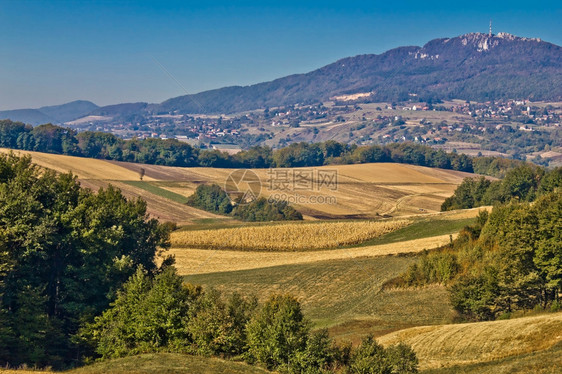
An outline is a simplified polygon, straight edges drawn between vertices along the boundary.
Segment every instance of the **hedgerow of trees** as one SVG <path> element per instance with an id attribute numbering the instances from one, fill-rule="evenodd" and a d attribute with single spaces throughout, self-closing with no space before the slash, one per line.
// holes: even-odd
<path id="1" fill-rule="evenodd" d="M 174 139 L 123 140 L 111 134 L 99 132 L 85 132 L 77 133 L 71 129 L 50 124 L 33 127 L 8 120 L 0 120 L 0 147 L 25 150 L 149 164 L 187 167 L 192 166 L 199 166 L 223 168 L 259 168 L 317 166 L 332 164 L 370 163 L 377 162 L 395 162 L 463 171 L 502 177 L 507 170 L 521 162 L 489 157 L 479 157 L 473 158 L 462 154 L 450 153 L 413 143 L 394 143 L 386 145 L 360 146 L 328 141 L 321 143 L 294 143 L 284 148 L 273 150 L 269 147 L 257 146 L 233 155 L 215 150 L 201 150 Z"/>
<path id="2" fill-rule="evenodd" d="M 199 287 L 183 283 L 173 267 L 169 267 L 152 277 L 140 268 L 124 286 L 109 309 L 80 331 L 80 338 L 90 346 L 94 354 L 103 359 L 121 357 L 140 353 L 165 351 L 218 356 L 234 359 L 241 359 L 282 373 L 324 373 L 335 372 L 362 373 L 416 373 L 418 365 L 417 357 L 410 347 L 402 344 L 384 348 L 369 336 L 356 350 L 347 344 L 338 345 L 328 335 L 326 330 L 311 332 L 311 323 L 305 316 L 298 300 L 289 295 L 273 295 L 260 306 L 254 297 L 243 297 L 235 293 L 227 298 L 218 291 L 213 289 L 204 291 Z"/>
<path id="3" fill-rule="evenodd" d="M 529 164 L 523 164 L 508 171 L 502 180 L 492 181 L 483 177 L 475 179 L 473 178 L 467 178 L 458 186 L 453 195 L 445 200 L 441 207 L 442 211 L 458 209 L 466 209 L 480 206 L 491 205 L 498 203 L 505 203 L 513 199 L 520 201 L 533 201 L 539 196 L 553 191 L 557 188 L 562 187 L 562 168 L 557 168 L 547 171 L 540 167 Z"/>
<path id="4" fill-rule="evenodd" d="M 303 220 L 302 214 L 296 210 L 284 201 L 270 201 L 264 197 L 260 197 L 253 201 L 246 204 L 241 204 L 231 200 L 227 193 L 219 186 L 215 184 L 209 185 L 199 185 L 194 193 L 188 199 L 188 205 L 214 213 L 226 215 L 229 214 L 236 218 L 245 221 L 263 221 Z"/>

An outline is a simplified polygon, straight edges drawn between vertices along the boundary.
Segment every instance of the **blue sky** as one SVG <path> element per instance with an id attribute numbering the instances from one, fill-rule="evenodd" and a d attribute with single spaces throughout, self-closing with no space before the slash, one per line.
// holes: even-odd
<path id="1" fill-rule="evenodd" d="M 562 1 L 471 1 L 459 2 L 409 1 L 238 1 L 52 1 L 0 0 L 0 110 L 58 104 L 78 99 L 90 100 L 99 105 L 137 101 L 160 102 L 171 97 L 231 85 L 245 85 L 273 79 L 290 74 L 307 72 L 347 56 L 380 52 L 403 45 L 422 45 L 434 38 L 455 36 L 470 32 L 487 32 L 489 19 L 493 19 L 495 32 L 503 31 L 521 36 L 536 37 L 562 46 Z"/>

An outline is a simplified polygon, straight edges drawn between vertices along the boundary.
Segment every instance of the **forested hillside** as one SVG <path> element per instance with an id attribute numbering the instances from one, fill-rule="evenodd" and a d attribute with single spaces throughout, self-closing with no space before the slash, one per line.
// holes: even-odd
<path id="1" fill-rule="evenodd" d="M 191 95 L 176 97 L 149 108 L 155 112 L 204 113 L 231 113 L 261 108 L 295 104 L 321 102 L 337 95 L 367 93 L 365 100 L 380 101 L 401 101 L 415 95 L 423 100 L 442 99 L 457 99 L 483 101 L 504 98 L 512 98 L 539 100 L 558 100 L 562 98 L 561 83 L 562 56 L 561 47 L 536 39 L 519 37 L 504 33 L 493 35 L 473 33 L 451 38 L 434 39 L 421 47 L 412 46 L 395 48 L 379 55 L 371 54 L 345 58 L 334 63 L 305 74 L 297 74 L 250 86 L 227 87 Z"/>
<path id="2" fill-rule="evenodd" d="M 466 227 L 450 245 L 426 254 L 404 274 L 397 280 L 398 284 L 409 286 L 422 286 L 434 283 L 443 283 L 448 285 L 451 301 L 455 309 L 465 318 L 471 320 L 488 320 L 500 317 L 507 318 L 516 310 L 529 310 L 535 308 L 542 310 L 549 308 L 553 311 L 560 310 L 561 305 L 559 296 L 562 289 L 562 193 L 559 179 L 557 187 L 548 183 L 534 203 L 525 202 L 516 195 L 510 202 L 496 205 L 490 215 L 486 211 L 482 211 L 476 224 Z"/>

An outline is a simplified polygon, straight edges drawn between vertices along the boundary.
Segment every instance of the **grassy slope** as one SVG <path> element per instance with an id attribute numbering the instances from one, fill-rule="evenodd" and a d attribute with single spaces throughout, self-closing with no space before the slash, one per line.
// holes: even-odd
<path id="1" fill-rule="evenodd" d="M 382 291 L 381 286 L 386 280 L 399 274 L 415 261 L 414 257 L 398 256 L 383 256 L 372 258 L 359 258 L 314 262 L 249 270 L 195 275 L 185 277 L 186 281 L 220 289 L 228 293 L 236 291 L 242 294 L 257 294 L 262 300 L 273 293 L 289 293 L 298 297 L 302 302 L 306 315 L 311 318 L 317 327 L 330 327 L 335 337 L 356 341 L 361 336 L 371 333 L 378 335 L 400 328 L 415 326 L 451 322 L 452 312 L 447 300 L 446 291 L 441 287 L 435 287 L 422 290 L 394 290 Z"/>
<path id="2" fill-rule="evenodd" d="M 560 374 L 562 366 L 562 343 L 558 343 L 548 349 L 536 352 L 514 356 L 488 362 L 458 366 L 458 365 L 447 368 L 433 369 L 424 370 L 423 374 L 525 374 L 529 373 L 538 374 Z"/>
<path id="3" fill-rule="evenodd" d="M 416 327 L 387 334 L 378 340 L 383 344 L 393 344 L 400 341 L 410 344 L 417 354 L 422 367 L 428 368 L 485 362 L 547 349 L 558 343 L 562 342 L 562 312 L 550 314 L 497 321 L 436 326 Z"/>
<path id="4" fill-rule="evenodd" d="M 101 362 L 81 368 L 70 371 L 71 374 L 111 374 L 132 373 L 136 374 L 153 373 L 180 374 L 213 374 L 218 373 L 247 374 L 270 373 L 263 369 L 237 362 L 223 360 L 216 358 L 208 358 L 204 357 L 179 354 L 160 353 L 158 354 L 146 354 Z"/>
<path id="5" fill-rule="evenodd" d="M 168 190 L 161 188 L 155 184 L 143 181 L 124 181 L 123 183 L 139 188 L 151 193 L 165 198 L 176 202 L 182 204 L 186 204 L 188 199 L 184 196 Z"/>
<path id="6" fill-rule="evenodd" d="M 69 374 L 145 374 L 149 373 L 164 374 L 213 374 L 217 373 L 234 374 L 253 374 L 272 373 L 264 369 L 255 366 L 251 366 L 244 363 L 225 360 L 184 354 L 162 353 L 152 353 L 104 361 L 96 363 L 79 368 L 63 372 Z M 13 374 L 46 374 L 51 372 L 28 370 L 8 370 L 0 368 L 0 373 Z"/>
<path id="7" fill-rule="evenodd" d="M 377 245 L 394 243 L 398 243 L 410 240 L 425 238 L 443 235 L 458 233 L 462 228 L 475 222 L 474 218 L 451 219 L 447 220 L 443 219 L 435 219 L 421 218 L 410 225 L 368 242 L 363 243 L 363 245 Z"/>

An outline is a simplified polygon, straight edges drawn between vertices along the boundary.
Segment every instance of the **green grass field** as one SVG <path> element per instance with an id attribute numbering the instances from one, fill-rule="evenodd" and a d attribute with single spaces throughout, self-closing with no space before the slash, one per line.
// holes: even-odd
<path id="1" fill-rule="evenodd" d="M 411 240 L 424 238 L 448 234 L 458 233 L 462 228 L 475 222 L 475 218 L 466 218 L 454 220 L 419 218 L 414 223 L 375 239 L 363 242 L 360 246 L 374 245 L 396 243 Z"/>
<path id="2" fill-rule="evenodd" d="M 123 181 L 121 182 L 131 186 L 139 188 L 156 195 L 170 200 L 176 202 L 184 204 L 188 201 L 186 197 L 168 190 L 159 187 L 154 183 L 142 181 Z"/>
<path id="3" fill-rule="evenodd" d="M 298 297 L 301 301 L 306 314 L 313 322 L 316 327 L 328 327 L 335 338 L 357 341 L 359 337 L 372 333 L 379 335 L 402 328 L 423 325 L 430 325 L 451 322 L 453 313 L 449 304 L 446 290 L 441 287 L 434 287 L 417 290 L 410 289 L 382 290 L 382 286 L 385 281 L 402 273 L 409 265 L 415 261 L 415 257 L 403 256 L 384 256 L 380 257 L 324 261 L 311 263 L 279 266 L 259 269 L 185 276 L 187 282 L 216 288 L 227 293 L 236 292 L 247 295 L 256 295 L 262 300 L 274 293 L 289 293 Z"/>

